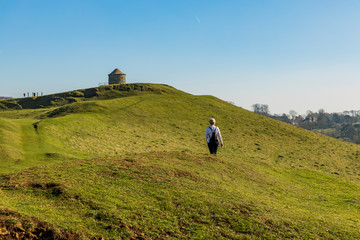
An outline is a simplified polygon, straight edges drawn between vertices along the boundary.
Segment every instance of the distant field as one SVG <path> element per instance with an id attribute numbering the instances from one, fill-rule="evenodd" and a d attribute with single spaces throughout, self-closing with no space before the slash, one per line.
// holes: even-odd
<path id="1" fill-rule="evenodd" d="M 338 131 L 334 128 L 329 128 L 325 129 L 313 129 L 312 131 L 320 133 L 327 135 L 333 135 Z"/>
<path id="2" fill-rule="evenodd" d="M 75 91 L 47 97 L 41 101 L 36 99 L 0 101 L 0 154 L 0 231 L 6 232 L 5 236 L 45 236 L 70 239 L 208 239 L 360 239 L 359 221 L 360 205 L 360 146 L 348 143 L 295 127 L 245 110 L 211 96 L 194 96 L 165 85 L 149 84 L 134 84 L 120 87 L 106 86 L 92 90 L 93 96 L 83 94 L 89 90 L 77 90 L 77 97 L 72 96 Z M 225 147 L 219 151 L 218 156 L 210 156 L 205 145 L 205 128 L 210 117 L 215 117 L 224 139 Z M 65 100 L 52 101 L 56 98 Z"/>

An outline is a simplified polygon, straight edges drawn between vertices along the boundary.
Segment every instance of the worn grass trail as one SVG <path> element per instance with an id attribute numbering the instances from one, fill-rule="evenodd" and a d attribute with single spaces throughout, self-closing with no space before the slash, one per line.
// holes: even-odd
<path id="1" fill-rule="evenodd" d="M 107 239 L 131 238 L 146 239 L 283 239 L 359 239 L 360 170 L 359 165 L 360 147 L 288 125 L 250 112 L 210 96 L 194 96 L 163 85 L 148 85 L 140 89 L 141 84 L 130 88 L 128 94 L 118 93 L 113 89 L 100 91 L 98 96 L 63 105 L 37 109 L 13 110 L 0 111 L 0 207 L 26 218 L 33 218 L 50 225 L 55 235 L 84 239 L 103 237 Z M 204 137 L 209 117 L 215 117 L 223 135 L 225 146 L 216 157 L 208 155 Z M 14 214 L 13 221 L 25 228 L 22 218 Z M 35 231 L 37 224 L 26 224 L 28 232 Z M 36 132 L 33 123 L 38 123 Z"/>

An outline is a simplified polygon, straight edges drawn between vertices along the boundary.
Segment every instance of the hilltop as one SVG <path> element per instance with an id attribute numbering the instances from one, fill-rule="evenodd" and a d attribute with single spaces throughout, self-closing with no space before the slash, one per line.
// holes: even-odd
<path id="1" fill-rule="evenodd" d="M 0 234 L 5 238 L 40 236 L 71 239 L 184 239 L 194 238 L 201 239 L 354 239 L 359 238 L 360 147 L 287 124 L 243 109 L 211 96 L 195 96 L 165 85 L 153 84 L 126 84 L 80 90 L 35 98 L 16 99 L 0 101 L 2 108 L 0 112 Z M 209 156 L 204 140 L 205 130 L 209 117 L 215 117 L 226 143 L 217 156 Z"/>
<path id="2" fill-rule="evenodd" d="M 38 96 L 15 99 L 11 99 L 0 101 L 0 109 L 30 109 L 45 108 L 55 106 L 60 106 L 76 102 L 99 99 L 108 99 L 131 96 L 135 95 L 150 94 L 154 94 L 173 93 L 175 90 L 168 86 L 156 86 L 149 84 L 118 84 L 114 85 L 105 85 L 98 87 L 93 88 L 83 89 L 61 93 L 42 96 Z"/>

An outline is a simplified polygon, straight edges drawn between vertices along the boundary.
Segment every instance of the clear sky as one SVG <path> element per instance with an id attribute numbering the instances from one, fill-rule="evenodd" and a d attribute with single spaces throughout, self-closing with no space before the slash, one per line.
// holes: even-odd
<path id="1" fill-rule="evenodd" d="M 24 92 L 43 92 L 47 94 L 96 86 L 107 81 L 107 75 L 116 67 L 125 72 L 129 83 L 144 82 L 168 84 L 187 92 L 200 95 L 213 95 L 247 109 L 256 103 L 268 104 L 272 113 L 282 113 L 291 110 L 304 113 L 308 110 L 316 111 L 322 108 L 329 112 L 360 109 L 360 24 L 360 1 L 356 0 L 261 0 L 96 0 L 0 0 L 0 96 L 21 97 Z"/>

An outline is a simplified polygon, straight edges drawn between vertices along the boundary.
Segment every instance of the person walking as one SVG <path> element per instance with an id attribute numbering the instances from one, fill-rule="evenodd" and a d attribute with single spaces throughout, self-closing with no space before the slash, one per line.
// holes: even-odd
<path id="1" fill-rule="evenodd" d="M 224 145 L 219 128 L 215 126 L 215 122 L 216 122 L 214 118 L 211 118 L 209 122 L 210 124 L 210 125 L 206 130 L 206 139 L 210 154 L 216 154 L 219 145 L 219 141 L 220 139 L 221 147 L 225 146 Z"/>

